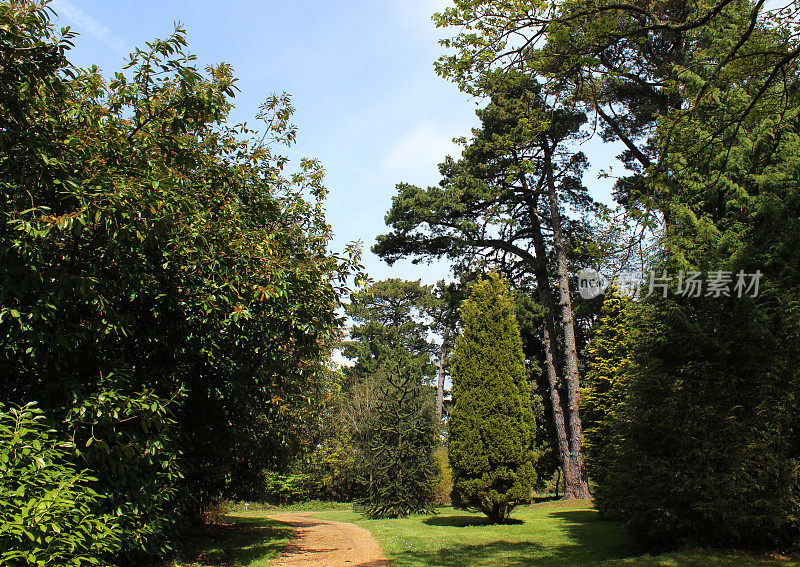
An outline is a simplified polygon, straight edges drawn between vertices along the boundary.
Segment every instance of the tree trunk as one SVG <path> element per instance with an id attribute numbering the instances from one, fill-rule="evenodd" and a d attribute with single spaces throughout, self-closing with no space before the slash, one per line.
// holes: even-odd
<path id="1" fill-rule="evenodd" d="M 544 146 L 546 189 L 549 202 L 554 245 L 556 253 L 559 296 L 564 340 L 565 374 L 567 389 L 571 466 L 575 478 L 565 486 L 565 498 L 590 498 L 590 494 L 582 449 L 583 433 L 580 415 L 580 379 L 574 325 L 574 318 L 571 303 L 566 247 L 561 226 L 561 219 L 553 172 L 551 148 L 545 140 Z"/>
<path id="2" fill-rule="evenodd" d="M 543 341 L 545 373 L 547 377 L 554 422 L 559 459 L 564 476 L 565 498 L 570 491 L 574 493 L 579 491 L 580 477 L 576 472 L 567 432 L 567 427 L 559 387 L 559 380 L 554 353 L 557 349 L 557 344 L 554 319 L 554 303 L 550 288 L 550 281 L 547 269 L 547 257 L 544 237 L 539 219 L 538 204 L 540 188 L 533 192 L 523 172 L 519 178 L 526 195 L 526 200 L 528 205 L 535 256 L 533 266 L 541 303 L 543 308 Z M 519 164 L 519 159 L 515 152 L 514 156 Z M 520 166 L 520 172 L 525 170 Z"/>
<path id="3" fill-rule="evenodd" d="M 550 398 L 552 409 L 560 464 L 564 472 L 565 488 L 575 484 L 574 466 L 569 443 L 565 417 L 559 389 L 559 380 L 555 362 L 554 352 L 557 348 L 554 320 L 554 308 L 547 271 L 546 260 L 546 252 L 544 239 L 535 209 L 531 212 L 532 221 L 534 248 L 536 255 L 536 263 L 534 270 L 539 290 L 539 295 L 544 311 L 543 337 L 544 359 L 545 372 L 548 380 Z"/>
<path id="4" fill-rule="evenodd" d="M 437 374 L 436 407 L 436 416 L 441 422 L 443 415 L 443 402 L 445 378 L 445 364 L 448 350 L 448 346 L 450 331 L 450 327 L 445 327 L 443 334 L 443 339 L 441 349 L 439 355 Z"/>

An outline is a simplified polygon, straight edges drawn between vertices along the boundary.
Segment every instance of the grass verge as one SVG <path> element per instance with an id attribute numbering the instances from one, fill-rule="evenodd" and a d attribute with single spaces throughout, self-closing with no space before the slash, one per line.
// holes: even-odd
<path id="1" fill-rule="evenodd" d="M 255 502 L 227 502 L 222 505 L 222 510 L 226 513 L 235 513 L 257 511 L 268 512 L 272 513 L 296 511 L 316 511 L 339 510 L 348 510 L 352 509 L 353 503 L 316 500 L 310 500 L 291 504 L 281 505 L 277 505 Z"/>
<path id="2" fill-rule="evenodd" d="M 356 523 L 372 532 L 396 567 L 512 567 L 533 566 L 548 567 L 611 566 L 656 567 L 705 567 L 711 565 L 721 567 L 792 567 L 800 565 L 797 561 L 716 550 L 692 550 L 656 556 L 645 555 L 615 523 L 603 520 L 588 502 L 569 502 L 553 501 L 516 509 L 512 517 L 519 522 L 509 525 L 487 525 L 483 516 L 443 507 L 437 515 L 420 515 L 394 520 L 370 520 L 346 510 L 322 512 L 314 515 L 322 519 Z"/>

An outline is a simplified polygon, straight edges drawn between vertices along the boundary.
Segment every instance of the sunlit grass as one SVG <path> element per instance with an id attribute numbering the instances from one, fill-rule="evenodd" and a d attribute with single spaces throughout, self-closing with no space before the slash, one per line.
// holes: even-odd
<path id="1" fill-rule="evenodd" d="M 519 523 L 508 525 L 487 525 L 483 516 L 443 507 L 437 515 L 423 515 L 394 520 L 370 520 L 350 511 L 332 511 L 315 514 L 318 518 L 355 523 L 373 532 L 396 567 L 444 567 L 601 566 L 681 566 L 698 567 L 711 565 L 724 567 L 779 566 L 800 565 L 797 561 L 764 557 L 726 551 L 693 550 L 656 556 L 644 555 L 637 546 L 615 523 L 603 520 L 588 502 L 548 502 L 516 510 L 512 515 Z"/>
<path id="2" fill-rule="evenodd" d="M 339 510 L 349 510 L 353 507 L 352 503 L 316 500 L 307 501 L 289 504 L 277 505 L 254 502 L 230 502 L 223 504 L 222 509 L 227 513 L 234 513 L 258 511 L 260 512 L 277 513 L 297 511 L 316 511 Z"/>
<path id="3" fill-rule="evenodd" d="M 796 559 L 764 556 L 729 551 L 693 549 L 655 556 L 644 554 L 616 523 L 603 520 L 588 502 L 565 502 L 555 501 L 516 509 L 512 516 L 518 522 L 507 525 L 489 525 L 483 516 L 443 507 L 434 515 L 419 515 L 397 520 L 369 520 L 341 504 L 314 503 L 292 506 L 292 510 L 315 510 L 335 506 L 341 509 L 316 512 L 318 518 L 359 524 L 374 534 L 395 567 L 573 567 L 589 566 L 618 567 L 779 567 L 800 566 Z M 173 564 L 179 567 L 269 567 L 291 537 L 292 528 L 265 517 L 280 511 L 279 509 L 238 511 L 225 517 L 221 522 L 207 526 L 193 534 L 186 542 L 182 561 Z"/>

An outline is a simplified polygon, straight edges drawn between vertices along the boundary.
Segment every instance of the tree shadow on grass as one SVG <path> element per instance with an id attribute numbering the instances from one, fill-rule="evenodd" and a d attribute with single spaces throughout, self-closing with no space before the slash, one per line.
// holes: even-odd
<path id="1" fill-rule="evenodd" d="M 639 555 L 644 551 L 629 535 L 625 533 L 619 524 L 602 518 L 597 510 L 575 510 L 549 513 L 549 517 L 560 519 L 562 527 L 573 544 L 555 548 L 553 553 L 548 557 L 546 561 L 534 562 L 533 565 L 547 565 L 564 566 L 583 563 L 589 563 L 627 558 Z"/>
<path id="2" fill-rule="evenodd" d="M 460 527 L 483 526 L 488 526 L 492 525 L 488 518 L 479 516 L 455 516 L 450 515 L 446 516 L 433 516 L 422 521 L 427 525 L 445 527 Z M 522 520 L 510 518 L 505 525 L 520 525 L 524 523 Z"/>
<path id="3" fill-rule="evenodd" d="M 598 511 L 592 510 L 577 510 L 551 513 L 550 516 L 564 520 L 564 526 L 572 540 L 585 550 L 593 552 L 580 554 L 587 559 L 595 561 L 636 558 L 634 564 L 643 567 L 657 567 L 665 565 L 680 565 L 686 567 L 705 567 L 712 564 L 716 567 L 767 566 L 784 565 L 788 567 L 800 565 L 800 561 L 792 561 L 796 558 L 764 555 L 743 551 L 695 548 L 678 550 L 663 556 L 651 555 L 648 549 L 628 535 L 614 522 L 602 519 Z M 546 565 L 565 566 L 579 563 L 573 562 L 578 555 L 574 550 L 560 548 L 550 559 L 550 563 L 531 563 L 531 565 Z"/>
<path id="4" fill-rule="evenodd" d="M 558 502 L 562 498 L 553 494 L 547 494 L 545 495 L 535 495 L 532 500 L 533 503 L 538 504 L 546 503 L 551 502 Z"/>
<path id="5" fill-rule="evenodd" d="M 187 535 L 183 540 L 180 564 L 188 564 L 199 563 L 204 566 L 232 566 L 247 565 L 256 560 L 265 556 L 277 556 L 282 550 L 293 531 L 290 526 L 262 517 L 251 517 L 229 516 L 224 519 L 224 523 L 213 523 L 200 526 Z"/>

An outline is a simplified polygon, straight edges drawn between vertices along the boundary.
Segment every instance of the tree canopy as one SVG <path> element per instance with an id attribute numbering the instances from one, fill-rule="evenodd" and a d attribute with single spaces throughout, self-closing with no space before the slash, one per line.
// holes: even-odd
<path id="1" fill-rule="evenodd" d="M 800 53 L 796 3 L 767 7 L 764 0 L 722 0 L 705 4 L 687 1 L 646 3 L 587 0 L 525 3 L 489 0 L 455 0 L 454 5 L 434 16 L 437 26 L 460 30 L 441 44 L 452 51 L 440 57 L 436 70 L 444 77 L 453 80 L 465 91 L 479 95 L 484 77 L 498 69 L 513 69 L 535 75 L 557 91 L 566 89 L 570 98 L 583 106 L 597 120 L 603 141 L 617 141 L 625 147 L 621 157 L 631 173 L 617 182 L 618 198 L 634 209 L 641 206 L 647 214 L 659 199 L 646 182 L 645 170 L 652 166 L 661 171 L 672 137 L 656 135 L 656 127 L 664 121 L 679 125 L 734 79 L 748 78 L 756 99 L 743 109 L 718 108 L 718 119 L 726 128 L 716 130 L 711 137 L 695 137 L 696 150 L 715 140 L 731 145 L 730 131 L 737 129 L 769 90 L 792 90 L 784 78 L 792 73 Z M 701 88 L 688 97 L 678 86 L 697 79 L 702 76 Z M 709 31 L 727 29 L 726 40 L 711 47 Z"/>

